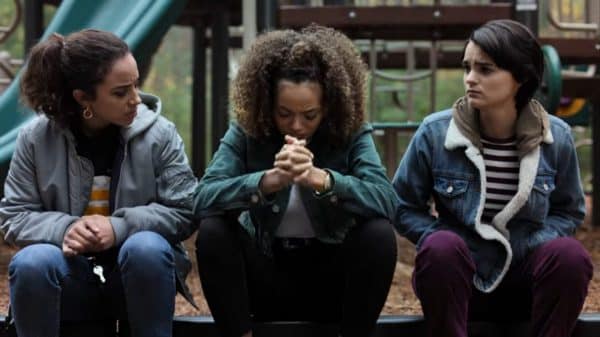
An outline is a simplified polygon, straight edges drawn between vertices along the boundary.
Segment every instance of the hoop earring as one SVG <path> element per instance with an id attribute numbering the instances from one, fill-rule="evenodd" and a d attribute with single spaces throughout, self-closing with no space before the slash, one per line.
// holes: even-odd
<path id="1" fill-rule="evenodd" d="M 84 119 L 88 119 L 88 120 L 92 118 L 93 117 L 93 113 L 89 107 L 87 106 L 86 106 L 83 111 L 82 114 Z"/>

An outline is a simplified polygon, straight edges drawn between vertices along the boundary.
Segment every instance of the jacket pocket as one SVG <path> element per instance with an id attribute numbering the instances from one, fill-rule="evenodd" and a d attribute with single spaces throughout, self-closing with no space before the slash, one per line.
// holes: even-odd
<path id="1" fill-rule="evenodd" d="M 433 187 L 436 194 L 436 210 L 441 214 L 447 212 L 460 221 L 464 221 L 466 208 L 469 203 L 467 199 L 467 193 L 470 183 L 470 179 L 466 177 L 451 176 L 445 175 L 434 175 L 434 185 Z"/>
<path id="2" fill-rule="evenodd" d="M 434 188 L 437 193 L 447 198 L 454 198 L 459 196 L 465 193 L 469 185 L 469 181 L 465 179 L 452 178 L 446 177 L 435 177 Z"/>
<path id="3" fill-rule="evenodd" d="M 538 174 L 535 179 L 530 196 L 527 202 L 526 212 L 521 212 L 521 216 L 533 221 L 538 222 L 540 225 L 544 223 L 546 217 L 549 211 L 550 201 L 549 201 L 551 193 L 555 190 L 555 175 L 551 173 L 544 173 L 542 174 Z"/>

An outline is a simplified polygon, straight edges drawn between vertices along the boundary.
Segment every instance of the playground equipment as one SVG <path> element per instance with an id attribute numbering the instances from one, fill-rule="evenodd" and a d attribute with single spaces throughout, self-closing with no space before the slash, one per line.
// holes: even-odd
<path id="1" fill-rule="evenodd" d="M 22 60 L 12 58 L 8 52 L 2 51 L 0 54 L 0 93 L 2 93 L 14 79 L 15 75 L 15 68 L 22 65 Z M 6 26 L 0 26 L 0 44 L 4 43 L 15 31 L 22 17 L 22 6 L 20 0 L 13 0 L 14 7 L 14 11 L 12 14 L 11 22 Z"/>
<path id="2" fill-rule="evenodd" d="M 383 139 L 385 163 L 390 174 L 397 165 L 399 156 L 397 134 L 410 131 L 418 125 L 411 93 L 417 92 L 421 83 L 429 84 L 430 111 L 435 110 L 437 69 L 460 67 L 461 45 L 471 30 L 490 20 L 505 18 L 520 19 L 526 11 L 537 8 L 538 1 L 504 0 L 483 1 L 479 5 L 467 0 L 465 5 L 446 4 L 440 0 L 433 0 L 429 5 L 413 5 L 416 1 L 411 0 L 395 1 L 404 5 L 364 7 L 344 4 L 353 3 L 366 3 L 366 1 L 310 1 L 313 4 L 343 4 L 337 6 L 308 7 L 304 6 L 278 6 L 275 0 L 254 1 L 257 8 L 271 9 L 273 13 L 265 15 L 269 20 L 260 20 L 261 10 L 255 11 L 257 27 L 261 21 L 268 21 L 280 28 L 298 28 L 314 21 L 341 30 L 354 39 L 366 41 L 365 58 L 370 65 L 373 80 L 370 89 L 373 101 L 369 102 L 369 114 L 373 117 L 376 105 L 374 91 L 387 91 L 406 111 L 406 122 L 383 123 L 375 118 L 370 119 Z M 227 82 L 228 70 L 227 49 L 241 44 L 235 38 L 228 35 L 228 25 L 241 25 L 242 1 L 213 2 L 208 0 L 188 1 L 135 1 L 123 2 L 110 0 L 98 2 L 90 0 L 77 1 L 76 9 L 72 1 L 63 1 L 48 29 L 65 32 L 93 26 L 118 32 L 128 41 L 130 30 L 144 31 L 150 37 L 132 48 L 139 61 L 150 56 L 168 25 L 175 22 L 194 27 L 194 84 L 193 145 L 211 143 L 213 151 L 227 125 Z M 560 91 L 566 96 L 600 97 L 600 79 L 595 75 L 585 78 L 569 76 L 563 71 L 557 76 L 556 67 L 548 67 L 542 88 L 538 96 L 553 112 L 560 103 Z M 17 85 L 12 85 L 0 99 L 0 176 L 10 157 L 19 126 L 31 116 L 31 112 L 24 110 L 18 103 Z M 551 56 L 549 47 L 545 47 L 545 57 L 566 64 L 594 64 L 599 62 L 597 31 L 593 38 L 541 38 L 540 43 L 554 47 L 559 55 Z M 203 137 L 206 126 L 205 109 L 206 85 L 202 82 L 206 72 L 206 49 L 209 44 L 212 51 L 212 141 Z M 192 146 L 192 163 L 196 173 L 201 174 L 206 153 L 205 146 Z M 597 28 L 595 24 L 574 25 L 562 22 L 563 18 L 558 18 L 561 27 L 591 30 Z M 178 10 L 164 10 L 160 14 L 156 14 L 165 3 L 177 3 Z M 404 41 L 400 48 L 392 49 L 388 41 Z M 407 69 L 402 75 L 390 72 L 385 69 Z M 282 1 L 278 3 L 308 3 L 309 1 Z M 381 86 L 385 81 L 402 84 Z M 588 101 L 589 111 L 594 109 L 593 101 Z M 588 1 L 589 6 L 600 6 L 594 1 Z M 43 0 L 57 5 L 59 0 Z M 206 34 L 207 28 L 211 28 L 210 40 Z M 558 108 L 558 113 L 564 113 L 564 108 Z M 599 151 L 593 156 L 600 157 Z"/>
<path id="3" fill-rule="evenodd" d="M 550 45 L 543 45 L 542 49 L 544 57 L 544 72 L 542 82 L 538 91 L 535 96 L 550 114 L 555 114 L 559 107 L 562 92 L 561 63 L 558 53 L 555 48 Z"/>
<path id="4" fill-rule="evenodd" d="M 91 27 L 111 31 L 126 41 L 141 66 L 148 63 L 153 53 L 159 45 L 162 37 L 179 16 L 186 2 L 185 0 L 143 0 L 131 1 L 109 0 L 102 1 L 86 0 L 65 0 L 61 4 L 49 25 L 42 39 L 46 38 L 52 32 L 57 32 L 65 35 L 71 32 Z M 18 74 L 8 88 L 0 97 L 0 176 L 4 177 L 9 162 L 15 147 L 15 143 L 19 128 L 33 116 L 32 112 L 19 104 Z M 0 196 L 3 188 L 0 187 Z"/>
<path id="5" fill-rule="evenodd" d="M 365 55 L 373 74 L 370 92 L 372 98 L 377 88 L 377 82 L 382 79 L 380 68 L 407 69 L 406 76 L 412 76 L 410 64 L 416 64 L 415 70 L 425 68 L 432 72 L 429 78 L 435 84 L 435 70 L 443 68 L 460 68 L 461 50 L 444 50 L 441 45 L 455 41 L 464 41 L 473 29 L 492 19 L 516 19 L 528 25 L 534 33 L 538 34 L 538 15 L 543 7 L 549 10 L 548 2 L 530 0 L 496 0 L 482 4 L 455 5 L 436 0 L 430 5 L 408 5 L 416 2 L 408 0 L 397 6 L 385 6 L 363 7 L 358 6 L 288 7 L 280 9 L 280 27 L 297 28 L 314 22 L 341 30 L 354 39 L 364 39 L 375 42 L 372 46 L 382 46 L 386 40 L 430 42 L 430 50 L 424 50 L 407 48 L 403 51 L 388 52 L 382 47 Z M 600 76 L 575 76 L 561 69 L 561 64 L 600 64 L 600 42 L 597 24 L 564 22 L 562 17 L 556 20 L 560 25 L 560 29 L 566 29 L 590 32 L 584 37 L 552 37 L 538 38 L 543 47 L 546 66 L 542 87 L 536 96 L 551 113 L 563 113 L 560 107 L 561 96 L 587 99 L 590 113 L 596 113 L 600 105 Z M 389 175 L 393 174 L 400 157 L 396 134 L 415 128 L 418 121 L 384 123 L 371 119 L 379 135 L 383 136 L 383 159 Z M 600 209 L 600 182 L 594 181 L 594 209 Z M 590 13 L 600 12 L 600 3 L 596 1 L 585 1 L 585 9 Z M 592 134 L 600 134 L 600 119 L 592 119 Z M 600 158 L 600 146 L 593 146 L 593 158 Z M 411 89 L 407 86 L 403 92 L 406 103 L 411 100 L 407 96 Z M 594 165 L 594 177 L 600 177 L 600 165 Z M 370 102 L 369 108 L 371 117 L 376 104 Z M 600 217 L 591 221 L 600 226 Z M 586 20 L 600 20 L 590 15 Z M 567 117 L 567 122 L 575 122 Z"/>
<path id="6" fill-rule="evenodd" d="M 460 67 L 460 50 L 446 47 L 446 42 L 463 41 L 471 30 L 489 20 L 503 18 L 514 18 L 516 1 L 496 1 L 492 4 L 474 5 L 446 5 L 441 1 L 435 1 L 434 5 L 420 6 L 363 7 L 345 6 L 316 8 L 300 7 L 275 7 L 279 27 L 300 27 L 312 21 L 341 29 L 353 38 L 366 40 L 370 45 L 372 40 L 375 52 L 365 51 L 366 59 L 377 72 L 375 84 L 381 83 L 390 74 L 382 69 L 409 69 L 399 79 L 421 81 L 435 81 L 435 69 Z M 129 43 L 138 60 L 148 59 L 165 30 L 174 22 L 194 26 L 194 51 L 198 68 L 194 68 L 194 112 L 194 116 L 204 117 L 205 84 L 197 79 L 205 77 L 205 48 L 210 43 L 213 50 L 213 69 L 225 67 L 225 71 L 213 72 L 213 89 L 227 87 L 227 58 L 220 49 L 239 45 L 235 38 L 229 39 L 227 31 L 228 25 L 240 25 L 239 18 L 242 1 L 215 1 L 207 0 L 183 1 L 142 0 L 130 1 L 108 0 L 64 0 L 46 31 L 56 30 L 62 33 L 93 26 L 114 31 Z M 19 125 L 31 117 L 31 112 L 18 108 L 16 88 L 11 93 L 0 98 L 0 156 L 7 164 Z M 563 39 L 542 39 L 542 43 L 554 46 L 563 64 L 596 64 L 600 62 L 597 49 L 598 40 L 594 38 Z M 374 336 L 423 335 L 424 322 L 422 317 L 402 316 L 398 317 L 381 317 Z M 589 105 L 596 112 L 600 98 L 600 80 L 594 75 L 583 79 L 569 77 L 559 83 L 564 95 L 596 98 Z M 323 326 L 304 323 L 276 323 L 260 325 L 259 330 L 263 336 L 285 335 L 290 336 L 300 335 L 329 336 Z M 210 317 L 177 317 L 174 326 L 174 336 L 186 336 L 193 335 L 216 336 L 216 328 Z M 393 133 L 414 129 L 419 122 L 378 124 L 375 120 L 375 126 L 384 137 L 388 154 L 384 155 L 388 167 L 397 167 L 398 146 Z M 471 336 L 523 336 L 526 332 L 516 332 L 520 326 L 487 324 L 483 324 Z M 597 316 L 581 315 L 573 336 L 581 337 L 598 336 L 600 321 Z M 227 109 L 221 98 L 226 91 L 213 91 L 213 121 L 223 117 L 222 111 Z M 387 49 L 383 42 L 388 40 L 425 41 L 405 44 L 400 50 Z M 551 95 L 556 89 L 546 78 L 542 95 Z M 408 85 L 389 92 L 398 97 L 409 92 Z M 204 124 L 194 122 L 195 133 L 202 133 Z M 184 4 L 194 9 L 185 12 L 175 21 Z M 208 27 L 212 28 L 212 37 L 219 37 L 209 40 L 205 32 Z M 410 106 L 409 99 L 399 100 L 405 108 Z M 220 137 L 219 128 L 213 128 L 215 138 Z M 256 0 L 257 4 L 274 2 L 267 0 Z M 312 0 L 313 4 L 330 2 Z M 138 30 L 135 39 L 131 30 Z M 600 123 L 594 127 L 600 131 Z M 594 157 L 600 158 L 600 150 Z M 400 83 L 414 83 L 409 80 Z M 195 140 L 192 145 L 201 144 Z"/>

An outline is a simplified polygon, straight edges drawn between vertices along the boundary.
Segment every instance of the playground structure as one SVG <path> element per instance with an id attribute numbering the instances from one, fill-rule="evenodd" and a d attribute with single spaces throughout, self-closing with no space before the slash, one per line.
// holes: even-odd
<path id="1" fill-rule="evenodd" d="M 0 39 L 5 38 L 23 16 L 25 24 L 25 50 L 52 32 L 66 33 L 88 27 L 93 27 L 113 31 L 128 42 L 140 65 L 142 78 L 164 34 L 172 24 L 190 26 L 194 31 L 193 56 L 192 167 L 198 175 L 202 174 L 208 155 L 214 151 L 227 127 L 228 111 L 229 50 L 246 46 L 261 30 L 277 28 L 299 28 L 314 22 L 341 30 L 355 40 L 369 66 L 371 77 L 369 92 L 368 114 L 383 145 L 382 157 L 389 174 L 393 174 L 401 154 L 397 135 L 414 131 L 419 121 L 415 114 L 415 93 L 418 89 L 417 82 L 429 81 L 429 112 L 436 111 L 436 87 L 438 69 L 460 69 L 462 46 L 470 31 L 490 20 L 507 18 L 520 20 L 538 35 L 540 18 L 545 18 L 557 31 L 580 32 L 576 37 L 541 37 L 547 64 L 544 82 L 538 97 L 551 113 L 557 113 L 573 124 L 591 126 L 592 136 L 600 134 L 600 119 L 588 118 L 596 114 L 600 100 L 600 77 L 595 74 L 596 65 L 600 62 L 600 2 L 584 0 L 585 22 L 573 22 L 573 0 L 483 0 L 446 1 L 430 0 L 424 5 L 417 5 L 426 1 L 408 0 L 385 1 L 363 0 L 231 0 L 221 1 L 151 0 L 133 1 L 13 0 L 16 10 L 11 26 L 0 30 Z M 0 86 L 13 81 L 0 97 L 0 181 L 6 173 L 19 127 L 33 115 L 18 103 L 17 67 L 23 63 L 19 60 L 12 60 L 0 52 L 0 73 L 8 74 L 0 82 Z M 377 92 L 390 93 L 405 115 L 402 121 L 383 122 L 377 118 Z M 58 10 L 46 29 L 42 26 L 42 8 L 44 4 L 58 5 Z M 211 49 L 211 93 L 206 92 L 207 49 Z M 591 144 L 593 162 L 600 157 L 600 147 L 585 139 L 581 144 Z M 593 189 L 593 208 L 600 208 L 600 187 Z M 587 72 L 574 68 L 563 70 L 560 65 L 585 65 Z M 562 96 L 576 98 L 559 109 Z M 600 177 L 600 165 L 594 165 L 592 177 Z M 210 95 L 211 109 L 206 112 L 205 101 Z M 600 186 L 600 180 L 593 178 L 592 187 Z M 404 73 L 392 72 L 388 69 L 402 69 Z M 571 8 L 565 15 L 562 9 L 566 6 Z M 592 222 L 600 226 L 600 217 Z M 205 124 L 210 114 L 211 125 Z"/>
<path id="2" fill-rule="evenodd" d="M 298 28 L 314 22 L 339 29 L 357 41 L 371 70 L 369 115 L 383 143 L 382 157 L 388 170 L 397 166 L 399 158 L 397 135 L 414 129 L 419 125 L 413 114 L 416 81 L 430 81 L 430 110 L 434 112 L 436 104 L 435 89 L 438 69 L 460 69 L 462 44 L 471 30 L 492 19 L 511 18 L 526 23 L 537 34 L 538 18 L 549 14 L 540 12 L 539 1 L 488 1 L 482 5 L 467 0 L 464 5 L 451 5 L 439 0 L 431 0 L 429 5 L 413 5 L 414 0 L 396 1 L 397 6 L 358 6 L 369 1 L 323 1 L 225 0 L 221 1 L 149 0 L 124 1 L 116 0 L 26 0 L 14 16 L 25 20 L 27 50 L 36 40 L 56 31 L 62 34 L 88 27 L 110 30 L 123 38 L 130 46 L 144 73 L 164 34 L 174 24 L 190 26 L 194 31 L 194 54 L 192 167 L 199 176 L 203 172 L 207 149 L 201 145 L 209 143 L 213 152 L 227 127 L 228 117 L 227 108 L 229 61 L 227 51 L 231 48 L 242 48 L 256 33 L 268 28 Z M 582 123 L 591 125 L 593 138 L 600 136 L 600 118 L 593 118 L 600 110 L 600 78 L 594 72 L 574 69 L 563 71 L 561 65 L 582 64 L 591 69 L 600 63 L 600 18 L 590 16 L 587 23 L 567 23 L 569 18 L 552 16 L 556 27 L 586 32 L 587 36 L 574 38 L 540 38 L 541 43 L 552 47 L 545 47 L 545 56 L 550 60 L 541 96 L 558 107 L 562 95 L 584 99 L 576 104 L 586 104 L 592 120 Z M 12 82 L 0 97 L 0 182 L 6 172 L 18 130 L 32 115 L 18 104 L 18 68 L 23 62 L 0 55 L 0 72 L 11 71 L 6 79 Z M 423 321 L 419 316 L 380 320 L 376 336 L 409 335 L 423 335 Z M 407 112 L 407 121 L 383 123 L 376 119 L 376 92 L 390 92 Z M 175 336 L 192 335 L 212 336 L 216 334 L 212 323 L 201 318 L 179 318 L 175 325 Z M 267 335 L 298 335 L 305 333 L 316 336 L 329 336 L 321 328 L 281 325 Z M 579 337 L 596 336 L 600 328 L 600 321 L 597 316 L 582 316 L 574 335 Z M 45 30 L 42 24 L 42 8 L 44 4 L 58 5 L 56 14 Z M 600 209 L 600 165 L 594 165 L 594 207 Z M 476 336 L 502 336 L 503 332 L 496 331 L 494 326 L 474 326 Z M 208 48 L 212 58 L 210 94 L 205 83 Z M 600 4 L 595 0 L 587 0 L 588 11 L 600 15 Z M 594 162 L 600 159 L 600 146 L 592 145 Z M 526 334 L 521 326 L 505 334 L 519 336 Z M 204 105 L 206 96 L 211 96 L 211 108 L 208 112 Z M 232 33 L 232 27 L 243 27 L 243 36 Z M 402 84 L 394 87 L 380 85 L 384 80 Z M 570 115 L 583 109 L 574 105 L 565 114 Z M 402 74 L 392 73 L 389 69 L 404 69 Z M 211 115 L 212 125 L 206 125 L 207 114 Z M 212 131 L 210 140 L 205 137 L 207 128 Z M 593 225 L 600 226 L 600 217 L 596 217 Z M 8 33 L 0 27 L 0 34 Z M 393 42 L 399 48 L 391 49 Z"/>
<path id="3" fill-rule="evenodd" d="M 172 24 L 191 26 L 194 30 L 193 63 L 192 166 L 199 176 L 203 171 L 208 150 L 212 154 L 228 126 L 228 93 L 229 49 L 243 47 L 261 30 L 275 28 L 298 28 L 313 22 L 339 29 L 358 42 L 371 73 L 368 114 L 383 142 L 382 159 L 391 175 L 399 161 L 397 134 L 412 131 L 419 125 L 414 115 L 415 81 L 429 81 L 429 111 L 436 111 L 436 74 L 438 69 L 460 69 L 462 44 L 471 30 L 489 20 L 507 18 L 520 20 L 537 33 L 539 15 L 547 15 L 550 23 L 559 30 L 588 32 L 585 37 L 570 38 L 541 38 L 547 62 L 544 84 L 538 97 L 551 113 L 557 113 L 572 124 L 587 125 L 596 108 L 600 79 L 594 72 L 600 58 L 600 35 L 599 30 L 600 4 L 596 1 L 584 0 L 588 22 L 567 23 L 561 9 L 556 17 L 551 10 L 552 4 L 562 8 L 567 0 L 552 0 L 542 14 L 536 0 L 491 1 L 483 4 L 446 4 L 440 0 L 431 0 L 429 5 L 415 5 L 416 0 L 386 1 L 401 4 L 384 6 L 358 6 L 351 3 L 377 3 L 377 1 L 312 0 L 308 1 L 289 0 L 241 1 L 230 0 L 221 2 L 174 0 L 122 2 L 109 0 L 99 1 L 24 0 L 24 7 L 19 0 L 14 0 L 15 12 L 10 25 L 0 29 L 0 43 L 13 32 L 22 16 L 25 20 L 25 50 L 51 32 L 66 33 L 88 27 L 110 30 L 127 40 L 137 58 L 143 75 L 164 34 Z M 23 64 L 23 60 L 11 60 L 9 55 L 0 51 L 0 89 L 12 82 L 0 97 L 0 181 L 6 173 L 19 127 L 32 116 L 18 103 L 17 67 Z M 376 98 L 379 91 L 387 91 L 407 113 L 403 122 L 382 123 L 376 119 Z M 212 49 L 211 104 L 211 126 L 206 125 L 207 113 L 204 103 L 208 93 L 205 81 L 207 48 Z M 60 6 L 43 36 L 42 9 L 44 3 Z M 587 71 L 561 70 L 561 64 L 587 65 Z M 243 27 L 243 37 L 230 35 L 230 27 Z M 581 144 L 592 144 L 593 159 L 600 157 L 600 150 L 588 139 Z M 566 106 L 559 107 L 562 96 L 576 98 Z M 387 69 L 405 69 L 402 75 L 391 74 Z M 594 199 L 594 206 L 600 206 L 600 188 L 596 188 L 599 197 Z M 403 85 L 379 85 L 380 81 L 395 82 Z M 592 117 L 591 124 L 593 134 L 599 133 Z M 210 138 L 204 136 L 210 128 Z M 401 47 L 389 48 L 394 43 Z"/>

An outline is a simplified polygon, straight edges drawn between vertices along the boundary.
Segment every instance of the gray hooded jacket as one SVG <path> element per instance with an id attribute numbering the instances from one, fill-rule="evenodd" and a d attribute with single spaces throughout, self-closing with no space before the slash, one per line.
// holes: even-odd
<path id="1" fill-rule="evenodd" d="M 160 234 L 174 246 L 177 274 L 181 289 L 190 301 L 191 297 L 184 282 L 191 265 L 185 251 L 180 243 L 193 233 L 192 214 L 193 194 L 197 181 L 188 164 L 181 139 L 173 123 L 160 116 L 161 104 L 157 97 L 140 93 L 143 102 L 138 107 L 136 117 L 130 126 L 121 129 L 120 145 L 116 157 L 118 170 L 114 171 L 111 187 L 111 221 L 115 235 L 115 245 L 119 246 L 131 235 L 140 231 L 152 231 Z M 49 243 L 62 247 L 63 238 L 70 225 L 82 215 L 88 203 L 93 181 L 94 169 L 91 161 L 77 154 L 75 140 L 70 130 L 61 127 L 44 116 L 38 116 L 20 131 L 6 181 L 4 198 L 0 202 L 0 228 L 7 242 L 20 246 L 38 243 Z"/>

